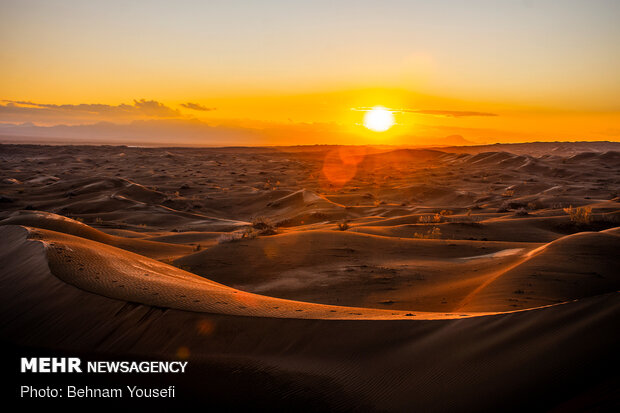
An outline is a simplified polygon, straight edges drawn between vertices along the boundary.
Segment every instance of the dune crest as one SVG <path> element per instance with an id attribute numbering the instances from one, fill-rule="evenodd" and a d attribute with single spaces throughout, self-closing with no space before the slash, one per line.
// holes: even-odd
<path id="1" fill-rule="evenodd" d="M 251 316 L 286 318 L 336 319 L 435 319 L 458 318 L 481 315 L 486 313 L 466 314 L 441 314 L 437 313 L 396 311 L 335 306 L 300 302 L 263 296 L 240 291 L 145 257 L 104 244 L 53 231 L 27 227 L 28 239 L 40 241 L 44 243 L 51 273 L 66 282 L 81 289 L 108 297 L 130 302 L 138 302 L 148 305 L 189 311 Z M 3 226 L 0 231 L 14 234 L 13 226 Z"/>

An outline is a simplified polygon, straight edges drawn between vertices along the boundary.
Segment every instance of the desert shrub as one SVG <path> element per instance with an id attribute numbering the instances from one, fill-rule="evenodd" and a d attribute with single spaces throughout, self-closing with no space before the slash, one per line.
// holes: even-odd
<path id="1" fill-rule="evenodd" d="M 592 207 L 587 206 L 585 207 L 581 207 L 573 208 L 572 205 L 567 208 L 562 209 L 569 215 L 571 222 L 578 224 L 587 224 L 591 223 L 592 219 Z"/>
<path id="2" fill-rule="evenodd" d="M 226 243 L 239 241 L 245 238 L 247 239 L 248 238 L 247 233 L 246 235 L 247 230 L 242 232 L 236 231 L 234 232 L 224 233 L 219 236 L 217 240 L 218 244 L 222 244 Z"/>
<path id="3" fill-rule="evenodd" d="M 269 219 L 262 217 L 257 217 L 252 220 L 252 224 L 241 231 L 238 231 L 221 234 L 218 240 L 218 244 L 233 242 L 244 240 L 254 239 L 262 235 L 273 235 L 277 233 L 276 227 Z"/>
<path id="4" fill-rule="evenodd" d="M 531 210 L 535 210 L 544 209 L 545 207 L 543 203 L 541 201 L 537 200 L 536 201 L 530 202 L 527 203 L 527 209 Z"/>
<path id="5" fill-rule="evenodd" d="M 345 231 L 350 228 L 350 227 L 347 221 L 345 220 L 342 221 L 337 224 L 337 226 L 338 230 L 343 231 Z"/>
<path id="6" fill-rule="evenodd" d="M 528 212 L 525 208 L 521 207 L 515 213 L 516 216 L 528 216 L 529 214 Z"/>
<path id="7" fill-rule="evenodd" d="M 268 228 L 272 225 L 270 221 L 267 218 L 260 216 L 252 219 L 251 224 L 253 228 L 261 230 L 264 229 Z"/>
<path id="8" fill-rule="evenodd" d="M 421 223 L 438 223 L 442 222 L 443 216 L 439 213 L 434 214 L 436 215 L 427 215 L 419 217 L 418 222 Z"/>
<path id="9" fill-rule="evenodd" d="M 275 225 L 268 219 L 264 217 L 257 217 L 252 220 L 252 228 L 250 229 L 256 230 L 257 235 L 273 235 L 277 233 Z"/>
<path id="10" fill-rule="evenodd" d="M 257 230 L 253 228 L 249 227 L 244 230 L 241 234 L 241 239 L 254 239 L 258 237 L 260 235 L 272 235 L 271 233 L 267 234 L 263 234 L 263 230 Z"/>
<path id="11" fill-rule="evenodd" d="M 441 237 L 441 232 L 440 228 L 436 227 L 435 227 L 431 230 L 429 230 L 425 232 L 418 233 L 418 232 L 414 233 L 414 238 L 421 239 L 440 239 Z"/>

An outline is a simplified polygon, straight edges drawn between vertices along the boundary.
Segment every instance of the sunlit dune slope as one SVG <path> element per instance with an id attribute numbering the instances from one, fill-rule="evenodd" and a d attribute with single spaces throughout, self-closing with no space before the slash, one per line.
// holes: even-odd
<path id="1" fill-rule="evenodd" d="M 0 221 L 0 225 L 21 225 L 28 226 L 55 231 L 110 245 L 152 258 L 159 259 L 179 257 L 192 251 L 191 247 L 186 245 L 182 245 L 138 239 L 132 239 L 118 236 L 110 235 L 89 226 L 78 221 L 52 213 L 40 211 L 18 211 L 8 218 Z"/>
<path id="2" fill-rule="evenodd" d="M 429 319 L 463 317 L 468 314 L 442 314 L 383 310 L 322 305 L 285 300 L 248 293 L 234 289 L 151 259 L 107 245 L 66 234 L 42 229 L 29 228 L 27 233 L 19 226 L 5 226 L 0 229 L 13 244 L 18 244 L 21 236 L 21 244 L 27 244 L 26 238 L 43 241 L 51 273 L 64 281 L 81 289 L 108 297 L 160 307 L 202 312 L 254 316 L 292 318 L 361 319 L 395 319 L 412 318 Z"/>
<path id="3" fill-rule="evenodd" d="M 620 290 L 620 274 L 617 255 L 620 250 L 620 237 L 616 229 L 602 232 L 583 232 L 563 237 L 527 254 L 525 261 L 514 267 L 489 279 L 464 299 L 459 309 L 473 311 L 483 308 L 487 311 L 504 309 L 508 300 L 526 307 L 533 307 Z"/>
<path id="4" fill-rule="evenodd" d="M 215 281 L 247 291 L 289 299 L 360 307 L 441 312 L 450 312 L 467 295 L 485 281 L 488 274 L 506 268 L 538 244 L 507 242 L 475 242 L 464 240 L 406 239 L 371 235 L 349 231 L 313 230 L 286 233 L 278 235 L 218 244 L 204 250 L 175 260 L 175 265 Z M 516 310 L 514 306 L 503 310 Z"/>
<path id="5" fill-rule="evenodd" d="M 620 242 L 620 237 L 606 233 L 582 233 L 566 237 L 532 251 L 521 248 L 504 248 L 515 245 L 488 242 L 491 248 L 465 243 L 456 252 L 448 243 L 436 240 L 388 240 L 384 250 L 378 249 L 377 237 L 352 233 L 338 239 L 338 248 L 330 247 L 328 233 L 317 231 L 300 234 L 307 239 L 300 241 L 314 253 L 296 255 L 290 259 L 305 259 L 316 266 L 317 257 L 312 254 L 325 255 L 324 267 L 337 251 L 361 251 L 370 265 L 381 257 L 391 262 L 399 258 L 402 266 L 418 263 L 426 261 L 439 268 L 436 278 L 413 286 L 399 285 L 391 294 L 401 300 L 404 294 L 418 295 L 417 304 L 408 309 L 400 305 L 386 310 L 368 300 L 378 296 L 373 282 L 364 278 L 364 270 L 357 269 L 354 282 L 367 285 L 370 289 L 366 298 L 355 301 L 356 307 L 337 306 L 275 298 L 239 290 L 196 275 L 164 263 L 105 244 L 63 233 L 26 226 L 29 240 L 41 240 L 45 244 L 48 263 L 52 273 L 69 284 L 107 297 L 161 307 L 212 313 L 292 318 L 363 319 L 390 319 L 407 318 L 426 319 L 451 318 L 530 308 L 616 291 L 620 288 L 620 281 L 612 266 L 616 259 L 613 253 Z M 273 251 L 272 258 L 286 266 L 292 264 L 278 255 L 294 249 L 289 243 L 300 243 L 299 236 L 288 234 L 254 240 L 244 259 L 269 264 L 269 257 L 259 257 L 251 255 Z M 202 262 L 217 250 L 230 257 L 225 244 L 187 257 L 182 262 Z M 579 258 L 577 251 L 596 248 L 598 268 Z M 354 289 L 353 283 L 334 286 L 335 293 L 346 295 L 346 288 Z M 14 235 L 21 226 L 3 226 L 1 230 Z M 442 306 L 433 306 L 432 300 L 443 295 Z M 266 272 L 255 267 L 250 269 L 259 278 Z M 437 257 L 436 248 L 444 249 L 442 263 Z M 250 284 L 250 291 L 270 291 Z M 374 256 L 366 244 L 373 240 Z M 312 240 L 322 247 L 312 247 Z M 301 285 L 298 289 L 313 288 Z"/>

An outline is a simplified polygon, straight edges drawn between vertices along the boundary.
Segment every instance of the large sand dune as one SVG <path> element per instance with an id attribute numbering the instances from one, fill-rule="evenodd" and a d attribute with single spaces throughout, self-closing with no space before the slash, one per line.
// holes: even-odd
<path id="1" fill-rule="evenodd" d="M 179 386 L 182 400 L 208 401 L 213 409 L 245 407 L 299 410 L 413 411 L 570 410 L 609 408 L 618 402 L 617 362 L 620 276 L 620 158 L 617 144 L 552 144 L 432 149 L 339 148 L 335 147 L 181 149 L 167 148 L 2 146 L 0 222 L 1 335 L 8 355 L 49 354 L 49 350 L 99 359 L 189 358 L 191 372 L 169 380 Z"/>

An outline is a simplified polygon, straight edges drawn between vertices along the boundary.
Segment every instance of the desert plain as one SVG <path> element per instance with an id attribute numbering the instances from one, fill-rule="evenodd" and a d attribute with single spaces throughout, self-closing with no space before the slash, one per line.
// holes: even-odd
<path id="1" fill-rule="evenodd" d="M 375 146 L 323 146 L 196 148 L 93 146 L 0 145 L 0 273 L 2 284 L 0 335 L 7 352 L 15 356 L 26 354 L 68 354 L 97 359 L 189 360 L 188 374 L 171 377 L 142 377 L 144 384 L 177 384 L 177 399 L 205 403 L 214 409 L 263 408 L 278 410 L 395 411 L 570 411 L 610 409 L 619 403 L 618 359 L 620 299 L 620 142 L 550 142 L 431 148 L 402 148 Z M 112 378 L 90 378 L 99 385 Z"/>

